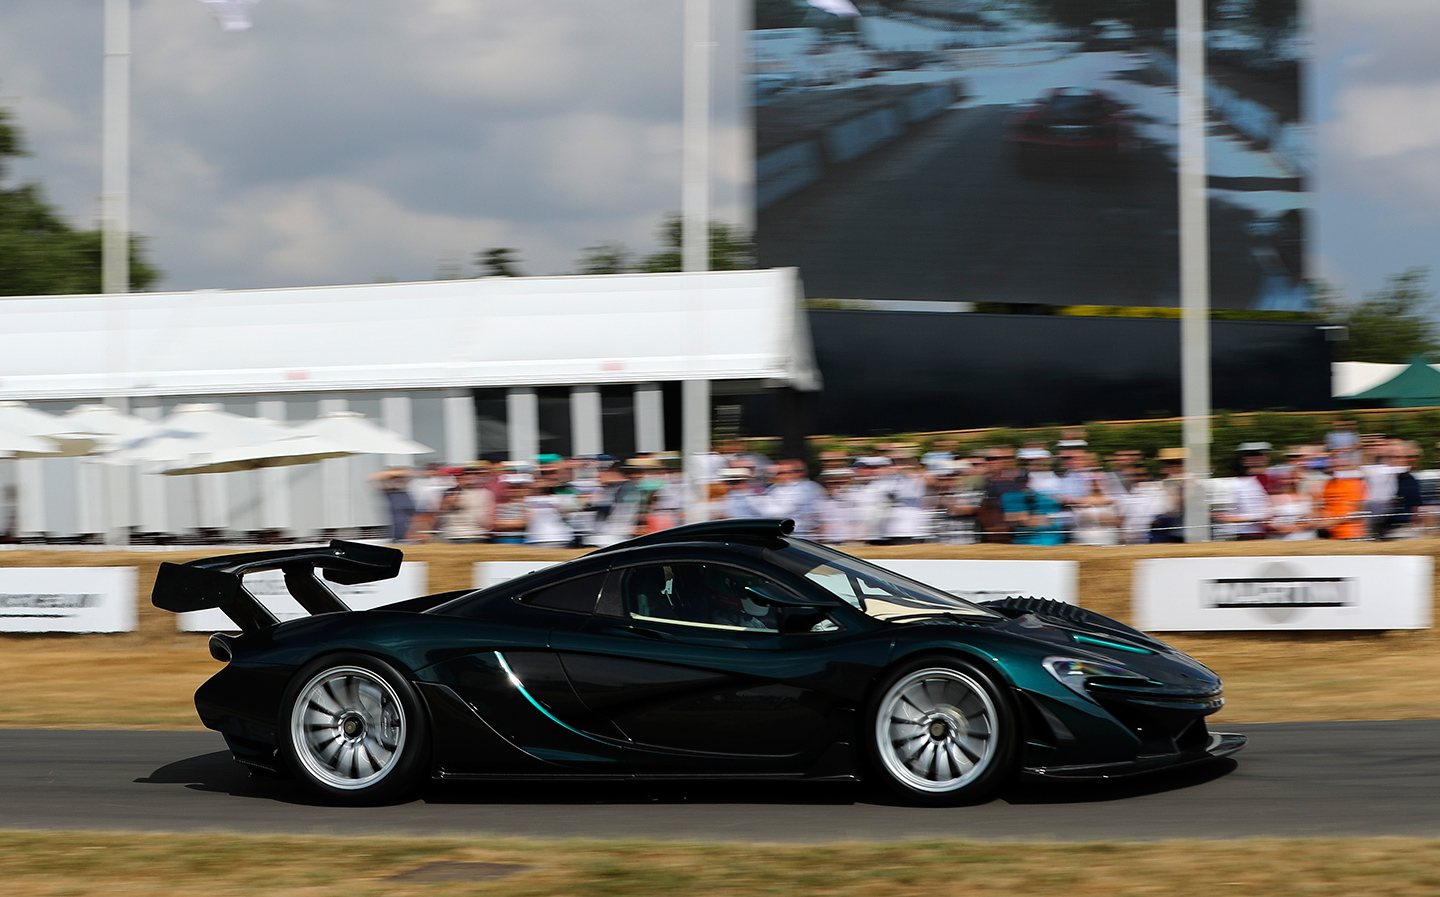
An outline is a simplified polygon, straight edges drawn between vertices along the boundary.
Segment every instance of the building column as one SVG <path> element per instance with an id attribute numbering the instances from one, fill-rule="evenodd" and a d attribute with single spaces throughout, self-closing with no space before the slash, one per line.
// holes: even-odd
<path id="1" fill-rule="evenodd" d="M 321 461 L 322 485 L 322 528 L 339 529 L 353 525 L 354 518 L 352 496 L 352 467 L 349 456 Z M 319 399 L 317 412 L 322 415 L 329 413 L 348 410 L 348 400 L 341 398 Z"/>
<path id="2" fill-rule="evenodd" d="M 43 460 L 32 459 L 19 459 L 14 462 L 16 477 L 17 532 L 21 534 L 40 534 L 47 532 L 47 522 L 45 512 L 45 494 Z"/>
<path id="3" fill-rule="evenodd" d="M 570 398 L 571 431 L 573 455 L 578 456 L 603 454 L 602 415 L 601 395 L 599 387 L 594 385 L 572 387 Z"/>
<path id="4" fill-rule="evenodd" d="M 533 388 L 511 388 L 507 395 L 507 422 L 509 459 L 513 462 L 535 462 L 539 452 L 538 396 Z"/>
<path id="5" fill-rule="evenodd" d="M 686 380 L 682 384 L 682 480 L 684 485 L 686 521 L 691 523 L 702 522 L 708 518 L 708 486 L 706 457 L 710 451 L 711 413 L 711 383 L 707 380 Z"/>
<path id="6" fill-rule="evenodd" d="M 465 466 L 478 458 L 477 427 L 474 400 L 470 390 L 450 390 L 443 399 L 443 410 L 445 431 L 444 440 L 444 456 L 447 464 Z"/>
<path id="7" fill-rule="evenodd" d="M 660 384 L 656 383 L 637 384 L 634 393 L 634 415 L 637 453 L 646 454 L 664 451 L 664 423 L 663 396 Z"/>
<path id="8" fill-rule="evenodd" d="M 293 527 L 290 487 L 290 470 L 286 468 L 268 468 L 260 470 L 260 528 L 290 532 Z M 287 413 L 286 402 L 282 400 L 256 402 L 257 417 L 281 423 L 286 421 Z"/>
<path id="9" fill-rule="evenodd" d="M 137 492 L 138 500 L 138 523 L 142 532 L 165 533 L 171 530 L 168 511 L 167 478 L 160 475 L 147 473 L 140 469 L 142 465 L 132 465 L 131 469 L 138 478 Z M 137 417 L 153 422 L 163 418 L 163 408 L 155 404 L 134 407 L 133 412 Z"/>
<path id="10" fill-rule="evenodd" d="M 401 394 L 381 397 L 381 425 L 407 438 L 413 438 L 412 406 L 410 396 Z M 385 455 L 384 462 L 387 467 L 408 467 L 414 463 L 414 457 L 405 455 Z"/>

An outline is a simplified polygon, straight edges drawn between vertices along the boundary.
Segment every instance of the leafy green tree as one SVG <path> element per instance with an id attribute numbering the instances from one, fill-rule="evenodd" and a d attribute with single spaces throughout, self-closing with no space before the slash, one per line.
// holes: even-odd
<path id="1" fill-rule="evenodd" d="M 518 269 L 518 259 L 517 250 L 511 248 L 498 247 L 487 249 L 477 253 L 474 260 L 481 270 L 481 276 L 504 277 L 516 277 L 523 276 Z"/>
<path id="2" fill-rule="evenodd" d="M 0 187 L 0 295 L 94 294 L 102 291 L 101 236 L 100 230 L 76 230 L 44 198 L 41 188 L 33 183 L 10 188 Z M 0 186 L 7 180 L 11 161 L 26 154 L 22 137 L 8 110 L 0 109 Z M 144 237 L 132 236 L 130 242 L 130 290 L 142 291 L 158 280 L 161 273 L 144 259 Z"/>
<path id="3" fill-rule="evenodd" d="M 1348 328 L 1348 339 L 1337 344 L 1338 360 L 1392 363 L 1404 363 L 1417 355 L 1434 357 L 1439 348 L 1436 339 L 1433 298 L 1426 288 L 1428 268 L 1413 268 L 1387 277 L 1384 287 L 1353 304 L 1343 302 L 1334 289 L 1323 289 L 1318 298 L 1319 309 L 1328 321 Z"/>
<path id="4" fill-rule="evenodd" d="M 712 220 L 709 225 L 710 271 L 749 270 L 755 267 L 755 249 L 751 235 L 739 227 Z M 681 216 L 672 212 L 666 216 L 659 229 L 661 249 L 645 258 L 638 269 L 645 272 L 677 272 L 682 270 L 682 242 L 683 228 Z"/>

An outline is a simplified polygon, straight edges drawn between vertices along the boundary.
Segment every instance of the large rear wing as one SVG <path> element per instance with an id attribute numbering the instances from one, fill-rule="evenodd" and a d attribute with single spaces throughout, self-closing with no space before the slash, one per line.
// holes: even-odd
<path id="1" fill-rule="evenodd" d="M 350 585 L 397 577 L 404 554 L 400 549 L 332 539 L 328 547 L 242 553 L 202 559 L 183 564 L 161 563 L 152 594 L 153 605 L 176 613 L 219 608 L 244 632 L 275 626 L 280 621 L 245 588 L 242 577 L 248 573 L 278 569 L 283 572 L 286 589 L 309 614 L 349 611 L 349 607 L 315 574 L 318 569 L 329 582 Z"/>

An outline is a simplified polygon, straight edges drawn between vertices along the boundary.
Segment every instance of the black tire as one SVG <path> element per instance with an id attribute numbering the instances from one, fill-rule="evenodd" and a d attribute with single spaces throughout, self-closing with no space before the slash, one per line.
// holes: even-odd
<path id="1" fill-rule="evenodd" d="M 863 735 L 870 765 L 876 778 L 892 793 L 908 803 L 930 806 L 949 806 L 983 802 L 1011 780 L 1018 757 L 1019 740 L 1017 718 L 1008 690 L 997 684 L 993 676 L 975 665 L 951 656 L 928 656 L 905 662 L 890 671 L 877 685 L 865 711 Z"/>
<path id="2" fill-rule="evenodd" d="M 279 727 L 280 752 L 295 777 L 328 802 L 349 805 L 394 803 L 410 796 L 421 777 L 430 771 L 429 724 L 424 705 L 409 680 L 390 664 L 366 654 L 342 653 L 319 658 L 302 668 L 293 678 L 282 699 Z"/>

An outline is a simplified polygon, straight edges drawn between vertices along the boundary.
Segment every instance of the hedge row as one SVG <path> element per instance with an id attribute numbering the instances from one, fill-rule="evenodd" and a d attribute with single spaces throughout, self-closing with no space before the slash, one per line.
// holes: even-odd
<path id="1" fill-rule="evenodd" d="M 1212 462 L 1218 474 L 1232 473 L 1236 448 L 1243 442 L 1268 441 L 1278 452 L 1293 445 L 1322 443 L 1336 419 L 1354 419 L 1361 434 L 1378 434 L 1415 441 L 1421 446 L 1426 468 L 1440 463 L 1436 442 L 1440 437 L 1440 409 L 1377 409 L 1361 411 L 1218 413 L 1212 419 Z M 1024 429 L 1001 428 L 936 433 L 906 434 L 872 438 L 815 437 L 810 441 L 816 450 L 842 448 L 851 452 L 876 450 L 878 446 L 892 442 L 913 443 L 926 450 L 939 439 L 954 438 L 964 450 L 1000 445 L 1017 446 L 1030 441 L 1042 441 L 1052 446 L 1060 439 L 1061 426 Z M 1143 421 L 1096 422 L 1084 425 L 1089 448 L 1103 456 L 1119 449 L 1140 449 L 1149 460 L 1162 448 L 1183 445 L 1181 418 Z"/>

